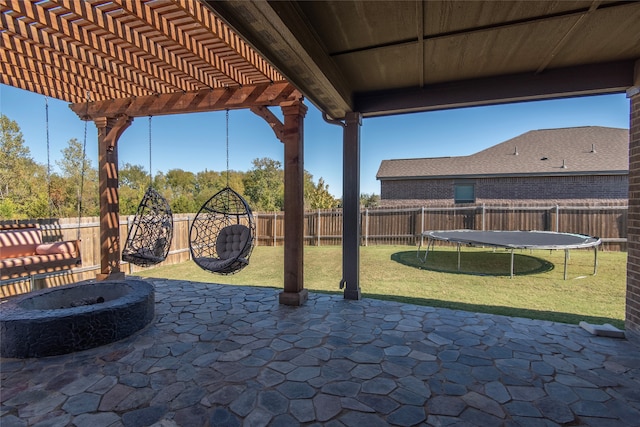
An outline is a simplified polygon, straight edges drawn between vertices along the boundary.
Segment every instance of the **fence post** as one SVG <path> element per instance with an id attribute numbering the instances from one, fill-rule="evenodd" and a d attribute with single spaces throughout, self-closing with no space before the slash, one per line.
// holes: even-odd
<path id="1" fill-rule="evenodd" d="M 485 231 L 485 221 L 486 207 L 484 202 L 482 205 L 482 231 Z"/>
<path id="2" fill-rule="evenodd" d="M 260 214 L 258 213 L 256 213 L 255 218 L 255 234 L 254 245 L 257 246 L 258 246 L 259 242 L 259 235 L 260 237 L 259 230 Z"/>
<path id="3" fill-rule="evenodd" d="M 187 234 L 188 250 L 189 248 L 188 255 L 188 260 L 192 260 L 191 245 L 190 238 L 191 222 L 191 218 L 188 214 L 187 216 Z"/>
<path id="4" fill-rule="evenodd" d="M 369 225 L 369 223 L 368 208 L 366 208 L 365 211 L 365 246 L 368 246 Z"/>
<path id="5" fill-rule="evenodd" d="M 272 230 L 273 240 L 273 245 L 274 247 L 277 246 L 277 238 L 276 234 L 277 230 L 277 212 L 274 212 L 274 217 Z"/>
<path id="6" fill-rule="evenodd" d="M 425 227 L 424 229 L 425 217 L 425 209 L 424 205 L 421 209 L 421 226 L 420 241 L 420 245 L 421 247 L 424 243 L 424 235 Z"/>
<path id="7" fill-rule="evenodd" d="M 321 244 L 321 212 L 319 208 L 317 211 L 317 223 L 316 227 L 317 233 L 317 246 L 320 246 Z"/>

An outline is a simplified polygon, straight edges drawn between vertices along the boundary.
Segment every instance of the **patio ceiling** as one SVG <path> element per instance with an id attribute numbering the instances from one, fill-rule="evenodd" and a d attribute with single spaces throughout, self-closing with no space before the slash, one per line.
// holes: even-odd
<path id="1" fill-rule="evenodd" d="M 398 1 L 388 2 L 359 0 L 293 1 L 135 0 L 46 0 L 42 1 L 0 0 L 0 82 L 73 103 L 85 102 L 88 91 L 93 102 L 166 94 L 186 94 L 217 88 L 246 88 L 242 95 L 250 92 L 249 87 L 289 81 L 313 103 L 334 118 L 343 118 L 347 112 L 358 111 L 367 116 L 568 96 L 621 92 L 634 84 L 634 65 L 640 57 L 640 2 L 600 1 L 512 1 Z"/>
<path id="2" fill-rule="evenodd" d="M 634 85 L 634 67 L 640 56 L 640 2 L 602 1 L 371 1 L 364 0 L 290 1 L 203 1 L 233 28 L 320 109 L 335 119 L 343 118 L 347 112 L 356 111 L 368 116 L 559 97 L 621 92 Z"/>
<path id="3" fill-rule="evenodd" d="M 83 0 L 48 0 L 42 1 L 0 0 L 0 82 L 72 103 L 84 102 L 89 91 L 91 102 L 166 94 L 185 94 L 218 88 L 244 88 L 240 95 L 250 93 L 252 86 L 263 88 L 275 82 L 286 82 L 280 74 L 201 3 L 195 0 Z"/>

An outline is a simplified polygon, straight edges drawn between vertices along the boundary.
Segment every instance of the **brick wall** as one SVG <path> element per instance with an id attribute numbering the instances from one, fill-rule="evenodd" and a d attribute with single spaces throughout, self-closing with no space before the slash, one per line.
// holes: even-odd
<path id="1" fill-rule="evenodd" d="M 574 204 L 578 202 L 584 204 L 601 204 L 605 202 L 617 203 L 628 199 L 629 180 L 627 176 L 567 176 L 565 177 L 523 177 L 483 178 L 463 181 L 475 183 L 475 202 L 492 204 L 535 203 Z M 429 206 L 434 205 L 453 204 L 455 182 L 462 182 L 452 179 L 442 179 L 440 180 L 413 180 L 381 181 L 381 205 L 399 205 L 408 204 Z"/>
<path id="2" fill-rule="evenodd" d="M 630 99 L 630 137 L 629 170 L 629 200 L 628 223 L 628 252 L 626 306 L 626 318 L 625 327 L 628 336 L 640 343 L 640 223 L 640 94 L 637 94 Z"/>
<path id="3" fill-rule="evenodd" d="M 381 181 L 381 200 L 398 200 L 405 199 L 428 200 L 433 204 L 439 204 L 453 200 L 453 190 L 454 180 L 432 180 L 428 181 L 422 180 L 400 180 L 396 181 Z"/>

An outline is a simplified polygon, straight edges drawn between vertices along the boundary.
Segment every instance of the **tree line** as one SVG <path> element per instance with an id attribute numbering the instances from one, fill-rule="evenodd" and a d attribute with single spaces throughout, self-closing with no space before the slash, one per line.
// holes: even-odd
<path id="1" fill-rule="evenodd" d="M 94 216 L 99 216 L 98 170 L 86 156 L 81 143 L 75 138 L 70 140 L 62 151 L 63 159 L 56 162 L 59 171 L 52 171 L 49 165 L 39 163 L 34 160 L 24 140 L 18 124 L 4 115 L 0 115 L 0 219 Z M 150 184 L 167 199 L 174 213 L 194 213 L 213 195 L 228 185 L 240 194 L 247 200 L 254 211 L 269 212 L 284 210 L 284 172 L 281 162 L 268 158 L 253 159 L 252 169 L 246 172 L 236 171 L 202 171 L 196 173 L 179 169 L 156 173 L 153 178 L 143 166 L 126 163 L 119 166 L 119 202 L 121 215 L 133 215 Z M 327 209 L 341 206 L 341 200 L 332 196 L 322 176 L 315 183 L 312 174 L 304 171 L 304 196 L 306 209 Z M 364 205 L 371 206 L 377 204 L 378 196 L 365 194 L 361 198 Z"/>

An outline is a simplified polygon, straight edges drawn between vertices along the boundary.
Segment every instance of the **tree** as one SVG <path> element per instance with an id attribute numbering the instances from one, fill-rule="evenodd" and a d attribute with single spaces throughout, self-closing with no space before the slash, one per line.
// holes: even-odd
<path id="1" fill-rule="evenodd" d="M 195 175 L 195 183 L 196 193 L 195 198 L 197 206 L 201 206 L 216 193 L 226 186 L 225 178 L 223 178 L 221 173 L 213 171 L 206 170 Z"/>
<path id="2" fill-rule="evenodd" d="M 193 172 L 187 171 L 180 169 L 172 169 L 167 172 L 165 176 L 167 188 L 170 189 L 175 197 L 189 197 L 193 198 L 196 192 L 196 178 Z"/>
<path id="3" fill-rule="evenodd" d="M 18 124 L 4 115 L 0 114 L 0 197 L 2 218 L 36 217 L 35 214 L 42 211 L 41 207 L 43 198 L 46 204 L 47 185 L 42 185 L 46 180 L 46 169 L 32 159 L 29 148 L 25 146 L 24 140 Z"/>
<path id="4" fill-rule="evenodd" d="M 146 190 L 150 183 L 150 174 L 140 165 L 132 165 L 126 162 L 125 165 L 119 168 L 119 183 L 120 187 L 128 187 L 134 190 Z"/>
<path id="5" fill-rule="evenodd" d="M 61 211 L 61 215 L 72 217 L 78 214 L 78 206 L 82 206 L 81 216 L 95 216 L 99 214 L 98 173 L 96 169 L 92 168 L 91 160 L 87 158 L 83 146 L 75 137 L 68 141 L 67 147 L 62 150 L 62 159 L 56 163 L 61 169 L 62 176 L 65 180 L 66 184 L 65 189 L 65 202 Z"/>
<path id="6" fill-rule="evenodd" d="M 244 196 L 245 195 L 244 178 L 246 174 L 245 172 L 235 171 L 231 170 L 233 171 L 229 171 L 229 186 L 233 189 L 240 194 Z M 226 181 L 226 172 L 221 172 L 221 174 Z"/>
<path id="7" fill-rule="evenodd" d="M 0 115 L 0 197 L 5 198 L 16 192 L 19 187 L 20 179 L 24 174 L 27 167 L 28 163 L 32 161 L 29 148 L 24 145 L 24 140 L 18 124 L 4 115 Z"/>
<path id="8" fill-rule="evenodd" d="M 328 209 L 336 207 L 339 205 L 339 201 L 332 196 L 328 190 L 329 185 L 325 183 L 321 176 L 318 181 L 317 185 L 313 185 L 310 191 L 306 194 L 308 202 L 309 207 L 312 209 Z"/>
<path id="9" fill-rule="evenodd" d="M 181 195 L 175 198 L 174 198 L 169 202 L 173 213 L 190 213 L 197 212 L 201 206 L 197 206 L 195 200 L 191 198 L 187 197 L 183 195 Z"/>
<path id="10" fill-rule="evenodd" d="M 284 209 L 284 172 L 279 161 L 268 158 L 253 159 L 253 168 L 246 175 L 243 181 L 246 195 L 249 199 L 251 205 L 254 210 L 269 211 L 280 211 Z"/>
<path id="11" fill-rule="evenodd" d="M 132 215 L 136 213 L 140 202 L 144 196 L 146 190 L 150 183 L 150 175 L 145 171 L 144 166 L 127 164 L 119 168 L 119 204 L 120 214 L 125 215 Z"/>
<path id="12" fill-rule="evenodd" d="M 369 208 L 377 207 L 379 205 L 380 197 L 380 196 L 372 193 L 370 194 L 364 193 L 360 195 L 360 203 L 362 207 Z"/>

